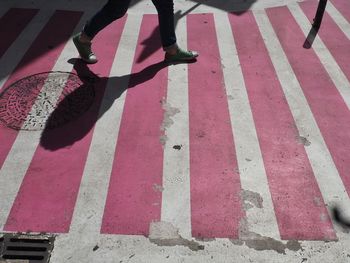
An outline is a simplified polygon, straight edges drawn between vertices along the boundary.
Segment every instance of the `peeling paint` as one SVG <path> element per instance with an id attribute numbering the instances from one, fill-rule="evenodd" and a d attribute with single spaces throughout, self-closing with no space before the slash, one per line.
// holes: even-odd
<path id="1" fill-rule="evenodd" d="M 254 206 L 252 204 L 244 202 L 243 205 L 243 209 L 246 211 L 252 208 L 254 208 Z"/>
<path id="2" fill-rule="evenodd" d="M 295 240 L 290 240 L 285 244 L 281 241 L 274 239 L 270 237 L 266 237 L 254 232 L 249 231 L 247 219 L 243 217 L 240 222 L 239 234 L 240 238 L 239 240 L 235 240 L 231 239 L 229 240 L 235 245 L 245 245 L 250 248 L 260 251 L 267 250 L 271 250 L 275 251 L 280 254 L 286 254 L 286 249 L 294 251 L 302 250 L 301 243 Z"/>
<path id="3" fill-rule="evenodd" d="M 247 210 L 253 208 L 254 206 L 258 208 L 263 208 L 263 199 L 259 193 L 248 190 L 246 190 L 242 189 L 240 194 L 243 201 L 243 206 L 244 210 Z"/>
<path id="4" fill-rule="evenodd" d="M 180 110 L 180 109 L 173 107 L 168 103 L 167 103 L 165 99 L 163 98 L 164 99 L 160 101 L 163 107 L 164 113 L 163 121 L 160 127 L 161 132 L 162 131 L 166 131 L 166 129 L 170 127 L 175 122 L 171 118 L 181 111 Z M 160 141 L 161 145 L 165 145 L 168 139 L 167 135 L 165 134 L 164 134 L 160 136 Z"/>
<path id="5" fill-rule="evenodd" d="M 310 146 L 311 144 L 311 142 L 305 137 L 301 136 L 297 136 L 297 141 L 302 144 L 306 146 Z"/>
<path id="6" fill-rule="evenodd" d="M 239 246 L 244 245 L 244 241 L 240 240 L 238 240 L 230 239 L 231 243 L 233 243 L 235 245 L 241 245 Z"/>
<path id="7" fill-rule="evenodd" d="M 325 213 L 321 213 L 320 216 L 320 220 L 324 222 L 327 221 L 328 221 L 328 217 Z"/>
<path id="8" fill-rule="evenodd" d="M 153 184 L 153 190 L 157 192 L 163 192 L 164 191 L 164 187 L 160 185 L 156 184 Z"/>
<path id="9" fill-rule="evenodd" d="M 321 207 L 323 203 L 322 202 L 320 198 L 319 197 L 315 197 L 313 201 L 314 201 L 314 203 L 316 206 Z"/>
<path id="10" fill-rule="evenodd" d="M 160 135 L 160 143 L 164 146 L 165 145 L 167 140 L 168 140 L 168 137 L 166 135 L 162 135 L 161 137 Z"/>
<path id="11" fill-rule="evenodd" d="M 162 221 L 157 221 L 159 222 L 152 222 L 150 225 L 149 238 L 150 242 L 151 242 L 158 245 L 159 246 L 184 246 L 194 251 L 203 250 L 204 246 L 199 244 L 199 243 L 192 240 L 188 240 L 183 238 L 179 235 L 179 230 L 174 226 L 171 223 Z"/>
<path id="12" fill-rule="evenodd" d="M 198 241 L 203 242 L 211 242 L 216 240 L 216 238 L 209 238 L 199 237 L 194 238 Z"/>
<path id="13" fill-rule="evenodd" d="M 163 122 L 161 126 L 161 130 L 167 130 L 165 129 L 169 127 L 174 123 L 173 120 L 170 118 L 164 118 Z"/>
<path id="14" fill-rule="evenodd" d="M 163 122 L 161 126 L 161 130 L 164 131 L 171 126 L 174 122 L 171 118 L 172 117 L 176 115 L 176 114 L 180 112 L 180 109 L 173 107 L 168 103 L 163 100 L 162 102 L 164 113 L 164 117 Z"/>
<path id="15" fill-rule="evenodd" d="M 290 240 L 285 244 L 280 241 L 274 239 L 269 237 L 265 237 L 261 236 L 261 239 L 251 240 L 245 240 L 245 244 L 250 248 L 252 248 L 258 251 L 267 250 L 273 250 L 281 254 L 285 254 L 285 250 L 288 249 L 292 251 L 297 251 L 303 248 L 301 246 L 300 241 Z"/>

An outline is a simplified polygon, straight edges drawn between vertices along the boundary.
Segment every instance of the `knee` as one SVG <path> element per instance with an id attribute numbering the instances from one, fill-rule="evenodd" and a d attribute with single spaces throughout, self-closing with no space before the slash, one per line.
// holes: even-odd
<path id="1" fill-rule="evenodd" d="M 124 9 L 120 9 L 116 12 L 113 12 L 111 11 L 110 15 L 113 19 L 114 20 L 121 18 L 125 15 L 128 9 L 126 8 Z"/>

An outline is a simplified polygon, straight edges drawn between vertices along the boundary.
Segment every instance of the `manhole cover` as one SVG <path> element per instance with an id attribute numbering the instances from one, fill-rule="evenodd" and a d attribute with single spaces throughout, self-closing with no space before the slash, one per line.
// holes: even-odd
<path id="1" fill-rule="evenodd" d="M 54 241 L 54 236 L 38 235 L 33 235 L 11 234 L 5 234 L 1 237 L 0 235 L 0 262 L 4 261 L 7 262 L 16 262 L 41 263 L 45 263 L 49 262 L 50 256 L 53 249 Z"/>
<path id="2" fill-rule="evenodd" d="M 92 82 L 83 80 L 75 74 L 67 72 L 46 72 L 28 76 L 19 80 L 7 87 L 0 95 L 0 122 L 10 128 L 18 130 L 26 130 L 30 131 L 48 129 L 58 127 L 79 117 L 90 108 L 95 96 Z"/>

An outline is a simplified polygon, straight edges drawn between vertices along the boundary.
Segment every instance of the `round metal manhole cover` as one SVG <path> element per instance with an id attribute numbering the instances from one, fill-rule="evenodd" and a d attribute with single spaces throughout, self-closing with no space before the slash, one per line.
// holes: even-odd
<path id="1" fill-rule="evenodd" d="M 31 131 L 56 128 L 76 119 L 82 115 L 89 109 L 93 102 L 95 95 L 92 81 L 83 81 L 80 77 L 75 74 L 67 72 L 45 72 L 29 76 L 19 80 L 7 87 L 0 95 L 0 122 L 10 128 L 18 130 L 26 130 Z"/>

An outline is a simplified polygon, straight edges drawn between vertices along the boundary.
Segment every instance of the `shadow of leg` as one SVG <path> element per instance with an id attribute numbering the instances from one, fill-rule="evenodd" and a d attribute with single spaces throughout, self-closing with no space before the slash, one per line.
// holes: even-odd
<path id="1" fill-rule="evenodd" d="M 344 218 L 341 213 L 340 209 L 338 207 L 334 207 L 332 211 L 333 215 L 333 217 L 337 223 L 341 225 L 344 228 L 349 229 L 350 227 L 350 220 Z"/>
<path id="2" fill-rule="evenodd" d="M 320 0 L 315 17 L 314 19 L 313 28 L 315 28 L 319 29 L 319 28 L 321 24 L 322 20 L 325 10 L 327 2 L 327 0 Z"/>
<path id="3" fill-rule="evenodd" d="M 306 49 L 310 49 L 317 35 L 320 28 L 323 17 L 325 10 L 327 2 L 327 0 L 320 0 L 316 13 L 315 18 L 312 20 L 314 21 L 312 25 L 312 27 L 303 45 L 304 48 Z"/>
<path id="4" fill-rule="evenodd" d="M 320 28 L 316 28 L 312 27 L 303 45 L 303 46 L 305 49 L 309 49 L 311 48 L 314 41 L 318 33 L 319 29 Z"/>

